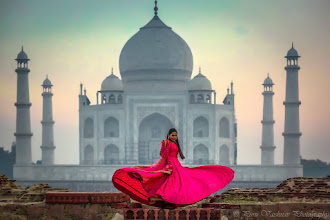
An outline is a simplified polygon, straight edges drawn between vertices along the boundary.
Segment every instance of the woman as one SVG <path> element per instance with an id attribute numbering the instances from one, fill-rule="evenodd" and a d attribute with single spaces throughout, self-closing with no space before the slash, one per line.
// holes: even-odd
<path id="1" fill-rule="evenodd" d="M 133 199 L 142 203 L 149 205 L 161 207 L 168 207 L 169 203 L 175 207 L 180 207 L 198 202 L 213 193 L 225 187 L 234 177 L 234 171 L 229 167 L 218 165 L 208 165 L 190 168 L 182 166 L 177 157 L 179 152 L 181 159 L 185 158 L 181 150 L 177 135 L 177 131 L 173 128 L 167 133 L 167 140 L 161 141 L 160 159 L 154 164 L 147 166 L 136 166 L 119 169 L 113 174 L 112 182 L 117 189 L 127 194 Z"/>

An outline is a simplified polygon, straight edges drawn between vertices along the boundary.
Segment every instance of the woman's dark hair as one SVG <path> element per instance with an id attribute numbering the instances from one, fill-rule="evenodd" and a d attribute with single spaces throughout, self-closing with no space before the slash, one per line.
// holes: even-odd
<path id="1" fill-rule="evenodd" d="M 184 156 L 181 149 L 178 138 L 177 137 L 176 144 L 178 146 L 179 152 L 181 159 L 185 158 L 184 157 Z M 170 128 L 172 129 L 169 129 L 166 139 L 169 139 L 169 135 L 174 132 L 178 132 L 177 131 L 175 128 Z"/>

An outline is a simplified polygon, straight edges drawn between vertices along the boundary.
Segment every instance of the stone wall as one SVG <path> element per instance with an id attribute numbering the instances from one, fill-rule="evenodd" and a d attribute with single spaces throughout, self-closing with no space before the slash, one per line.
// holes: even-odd
<path id="1" fill-rule="evenodd" d="M 98 219 L 102 220 L 117 219 L 197 219 L 208 219 L 235 220 L 254 219 L 258 220 L 269 219 L 330 219 L 330 176 L 323 178 L 301 178 L 303 177 L 290 178 L 277 185 L 275 188 L 265 188 L 259 189 L 255 188 L 259 182 L 255 182 L 254 187 L 246 189 L 233 188 L 224 192 L 220 195 L 210 196 L 194 204 L 179 208 L 170 207 L 161 209 L 137 203 L 132 202 L 127 195 L 120 193 L 88 193 L 56 192 L 57 190 L 45 185 L 38 185 L 25 189 L 19 186 L 12 180 L 10 180 L 4 176 L 0 176 L 0 219 L 40 219 L 44 220 L 55 219 Z M 244 182 L 237 182 L 237 186 Z"/>
<path id="2" fill-rule="evenodd" d="M 68 189 L 74 192 L 119 192 L 113 185 L 111 181 L 34 181 L 30 180 L 28 181 L 17 181 L 17 183 L 23 187 L 27 187 L 39 183 L 43 184 L 47 184 L 54 188 L 63 188 Z M 233 181 L 224 188 L 213 194 L 215 195 L 219 194 L 226 190 L 233 188 L 240 188 L 244 189 L 251 188 L 273 188 L 282 182 L 280 181 L 269 181 L 265 182 L 259 181 L 250 181 L 246 182 L 242 181 Z"/>
<path id="3" fill-rule="evenodd" d="M 111 181 L 113 173 L 119 168 L 133 166 L 131 165 L 113 165 L 109 166 L 105 165 L 95 165 L 91 166 L 85 165 L 40 165 L 20 166 L 14 165 L 14 178 L 18 181 L 34 181 L 38 182 L 43 181 L 60 181 L 64 182 L 75 181 Z M 262 165 L 232 165 L 231 167 L 235 172 L 235 176 L 233 181 L 256 182 L 254 181 L 271 182 L 276 182 L 283 181 L 290 177 L 303 176 L 303 170 L 301 165 Z M 195 167 L 200 165 L 189 165 L 189 167 Z"/>

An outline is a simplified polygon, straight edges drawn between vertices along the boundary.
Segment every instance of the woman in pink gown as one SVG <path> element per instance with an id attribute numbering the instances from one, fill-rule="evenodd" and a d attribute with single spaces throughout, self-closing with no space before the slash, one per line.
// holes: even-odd
<path id="1" fill-rule="evenodd" d="M 198 202 L 213 193 L 223 188 L 233 180 L 234 176 L 234 171 L 228 167 L 220 165 L 208 165 L 190 168 L 182 166 L 177 157 L 178 153 L 183 160 L 184 158 L 177 137 L 177 131 L 173 128 L 168 131 L 168 139 L 161 142 L 160 159 L 154 164 L 147 166 L 135 166 L 118 169 L 114 174 L 112 178 L 112 182 L 117 189 L 129 195 L 132 199 L 151 206 L 166 207 L 170 204 L 174 207 L 180 207 Z"/>

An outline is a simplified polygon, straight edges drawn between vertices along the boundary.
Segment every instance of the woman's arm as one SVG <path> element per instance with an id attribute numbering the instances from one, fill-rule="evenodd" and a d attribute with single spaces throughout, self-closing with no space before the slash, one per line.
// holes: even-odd
<path id="1" fill-rule="evenodd" d="M 165 150 L 168 143 L 167 140 L 163 140 L 161 143 L 160 157 L 161 156 L 163 156 Z"/>

